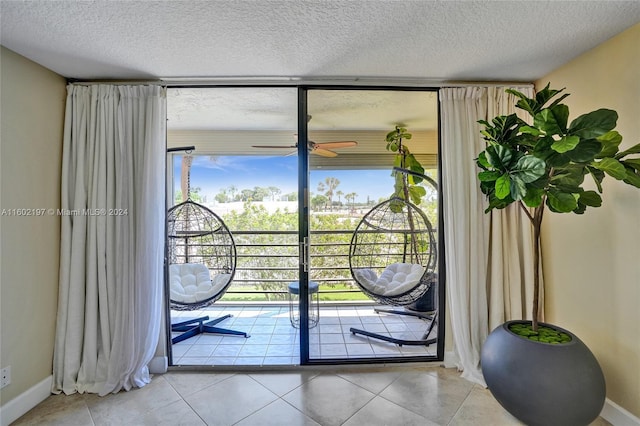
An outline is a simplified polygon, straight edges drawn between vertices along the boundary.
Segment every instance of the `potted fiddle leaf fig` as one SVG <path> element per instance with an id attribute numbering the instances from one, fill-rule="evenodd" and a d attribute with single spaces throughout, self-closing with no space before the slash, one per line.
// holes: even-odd
<path id="1" fill-rule="evenodd" d="M 534 289 L 531 321 L 510 321 L 498 327 L 489 335 L 481 351 L 482 370 L 489 389 L 500 403 L 516 417 L 530 425 L 543 424 L 581 425 L 589 423 L 599 415 L 606 395 L 604 377 L 595 357 L 574 334 L 557 326 L 540 322 L 540 241 L 544 212 L 583 214 L 587 209 L 602 206 L 602 181 L 608 176 L 640 189 L 640 143 L 620 152 L 621 135 L 614 130 L 619 115 L 611 109 L 598 109 L 569 121 L 569 107 L 561 102 L 569 95 L 547 86 L 532 98 L 512 89 L 506 90 L 518 98 L 516 106 L 531 115 L 531 124 L 513 114 L 495 117 L 490 121 L 480 121 L 484 128 L 481 132 L 487 144 L 476 160 L 481 191 L 487 196 L 488 206 L 485 212 L 506 207 L 515 203 L 533 227 Z M 584 186 L 588 180 L 593 181 L 592 190 Z"/>

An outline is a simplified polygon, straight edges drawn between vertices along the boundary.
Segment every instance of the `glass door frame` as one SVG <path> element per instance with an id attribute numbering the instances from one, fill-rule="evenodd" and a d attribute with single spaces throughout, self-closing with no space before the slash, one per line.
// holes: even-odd
<path id="1" fill-rule="evenodd" d="M 441 141 L 441 132 L 438 125 L 437 147 L 438 151 L 437 159 L 438 207 L 437 232 L 438 256 L 438 285 L 436 345 L 436 357 L 430 356 L 339 358 L 310 358 L 310 336 L 308 324 L 309 318 L 309 294 L 308 290 L 310 262 L 309 254 L 310 226 L 309 154 L 307 149 L 308 135 L 308 114 L 307 93 L 312 90 L 350 90 L 411 91 L 436 92 L 438 123 L 441 115 L 439 88 L 430 87 L 327 85 L 298 85 L 298 124 L 299 210 L 299 245 L 300 249 L 299 286 L 300 340 L 300 365 L 331 365 L 397 363 L 443 361 L 445 346 L 446 296 L 446 283 L 444 225 L 442 186 L 443 178 L 442 172 Z"/>
<path id="2" fill-rule="evenodd" d="M 310 202 L 309 179 L 309 153 L 307 147 L 308 136 L 307 115 L 307 88 L 298 86 L 298 188 L 298 219 L 299 223 L 298 230 L 299 256 L 299 302 L 300 323 L 300 364 L 305 365 L 311 362 L 309 353 L 310 345 L 309 329 L 308 325 L 309 319 L 309 292 L 308 288 L 309 280 L 309 240 L 310 231 L 309 208 Z"/>
<path id="3" fill-rule="evenodd" d="M 310 226 L 309 153 L 307 148 L 308 134 L 308 114 L 307 95 L 309 90 L 380 90 L 403 91 L 432 91 L 437 94 L 438 110 L 438 122 L 440 114 L 439 92 L 437 87 L 379 86 L 298 84 L 271 85 L 267 84 L 237 85 L 233 84 L 204 86 L 177 85 L 172 87 L 178 88 L 200 87 L 204 89 L 212 89 L 229 87 L 240 88 L 280 87 L 297 89 L 298 102 L 297 111 L 298 145 L 297 149 L 298 161 L 298 217 L 299 271 L 298 275 L 299 285 L 300 343 L 300 365 L 331 365 L 354 364 L 398 363 L 411 362 L 440 361 L 444 359 L 445 334 L 446 276 L 444 250 L 444 224 L 442 186 L 443 178 L 442 174 L 441 155 L 437 155 L 438 175 L 438 272 L 439 276 L 438 289 L 438 308 L 437 347 L 436 357 L 417 356 L 413 357 L 350 358 L 310 358 L 309 307 L 309 271 L 310 267 L 309 246 Z M 169 301 L 165 295 L 165 319 L 166 352 L 170 367 L 174 365 L 171 340 L 171 324 Z M 165 293 L 168 295 L 168 284 L 167 269 L 165 264 Z M 438 131 L 438 152 L 441 153 L 441 144 L 440 131 Z M 167 171 L 170 166 L 171 153 L 167 153 Z M 169 188 L 169 174 L 166 175 L 167 195 Z M 165 243 L 165 263 L 167 247 Z M 164 205 L 168 206 L 168 198 Z"/>

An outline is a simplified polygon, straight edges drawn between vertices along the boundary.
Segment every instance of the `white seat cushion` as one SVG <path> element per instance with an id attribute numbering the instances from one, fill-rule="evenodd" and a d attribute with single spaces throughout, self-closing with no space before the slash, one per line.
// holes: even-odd
<path id="1" fill-rule="evenodd" d="M 395 263 L 386 267 L 379 278 L 374 271 L 367 268 L 354 270 L 357 281 L 371 293 L 383 296 L 391 296 L 398 295 L 410 290 L 416 286 L 424 274 L 425 269 L 422 265 L 406 263 Z"/>
<path id="2" fill-rule="evenodd" d="M 216 295 L 224 288 L 231 278 L 231 274 L 215 274 L 211 277 L 209 269 L 203 264 L 173 264 L 169 266 L 170 284 L 170 299 L 176 302 L 185 303 L 196 303 L 210 298 Z"/>

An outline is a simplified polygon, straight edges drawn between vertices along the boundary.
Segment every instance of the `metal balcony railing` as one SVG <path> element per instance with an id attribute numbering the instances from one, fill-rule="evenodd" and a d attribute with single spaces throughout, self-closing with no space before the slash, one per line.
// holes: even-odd
<path id="1" fill-rule="evenodd" d="M 285 300 L 290 282 L 298 280 L 299 266 L 298 231 L 232 231 L 235 241 L 238 259 L 233 283 L 227 291 L 223 300 L 230 300 L 251 294 L 264 296 L 262 300 Z M 321 300 L 329 298 L 336 301 L 340 300 L 342 295 L 344 300 L 368 300 L 352 279 L 349 268 L 349 247 L 352 231 L 344 230 L 341 231 L 320 231 L 310 232 L 310 279 L 319 283 L 320 287 L 319 296 Z"/>
<path id="2" fill-rule="evenodd" d="M 262 302 L 287 300 L 289 282 L 298 281 L 299 271 L 299 255 L 300 251 L 297 231 L 232 231 L 237 255 L 235 274 L 232 283 L 221 300 L 226 301 L 251 301 Z M 360 289 L 351 275 L 349 260 L 350 243 L 353 234 L 353 230 L 332 230 L 310 232 L 309 251 L 309 268 L 310 280 L 319 283 L 319 297 L 321 301 L 366 301 L 370 300 Z M 377 258 L 380 267 L 386 267 L 384 256 L 376 256 L 376 252 L 382 254 L 386 249 L 401 254 L 406 247 L 406 242 L 389 240 L 382 242 L 366 242 L 365 245 L 371 245 L 372 258 Z M 207 258 L 202 253 L 228 253 L 231 248 L 208 243 L 195 246 L 190 244 L 190 258 Z M 184 255 L 185 249 L 175 250 Z"/>

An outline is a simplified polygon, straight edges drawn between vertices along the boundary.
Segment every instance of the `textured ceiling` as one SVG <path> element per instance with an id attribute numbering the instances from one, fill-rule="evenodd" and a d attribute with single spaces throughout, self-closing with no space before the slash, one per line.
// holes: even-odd
<path id="1" fill-rule="evenodd" d="M 299 81 L 344 84 L 434 85 L 456 81 L 494 81 L 531 82 L 640 21 L 640 1 L 522 1 L 286 0 L 133 1 L 100 0 L 92 1 L 68 0 L 0 0 L 0 44 L 66 77 L 89 80 L 165 79 L 191 84 L 196 80 L 213 78 L 226 82 L 263 83 L 268 80 L 281 85 Z M 292 87 L 285 91 L 263 89 L 251 91 L 179 89 L 169 94 L 169 129 L 248 130 L 289 130 L 296 128 L 297 95 Z M 405 124 L 413 129 L 433 129 L 437 117 L 435 101 L 418 108 L 415 99 L 395 94 L 330 92 L 320 97 L 309 97 L 310 128 L 322 130 L 345 129 L 351 130 L 393 128 L 393 124 Z"/>
<path id="2" fill-rule="evenodd" d="M 188 77 L 372 77 L 421 78 L 439 81 L 455 80 L 532 81 L 640 21 L 640 1 L 421 1 L 343 0 L 271 1 L 267 0 L 149 1 L 1 0 L 1 44 L 66 77 L 85 79 L 134 79 Z"/>

